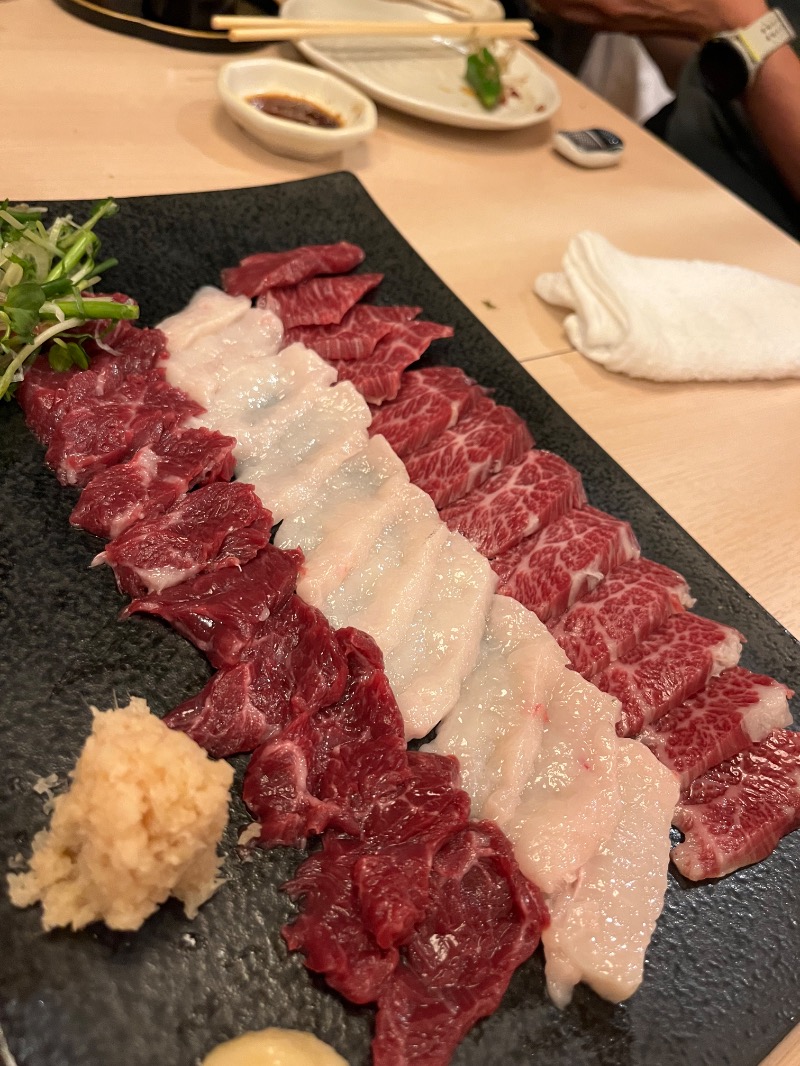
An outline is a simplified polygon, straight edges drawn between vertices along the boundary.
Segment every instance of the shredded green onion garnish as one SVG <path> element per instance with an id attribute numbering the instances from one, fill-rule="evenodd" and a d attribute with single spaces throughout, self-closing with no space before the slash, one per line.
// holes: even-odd
<path id="1" fill-rule="evenodd" d="M 138 319 L 139 309 L 133 301 L 121 302 L 91 295 L 90 289 L 100 280 L 102 272 L 117 264 L 114 258 L 99 259 L 100 240 L 95 231 L 96 223 L 117 213 L 117 204 L 109 198 L 96 203 L 88 220 L 80 225 L 69 215 L 59 217 L 47 228 L 44 223 L 46 208 L 0 201 L 0 398 L 10 398 L 27 368 L 42 352 L 46 352 L 51 367 L 56 370 L 66 370 L 75 365 L 85 370 L 90 363 L 83 344 L 89 335 L 80 330 L 90 320 Z"/>

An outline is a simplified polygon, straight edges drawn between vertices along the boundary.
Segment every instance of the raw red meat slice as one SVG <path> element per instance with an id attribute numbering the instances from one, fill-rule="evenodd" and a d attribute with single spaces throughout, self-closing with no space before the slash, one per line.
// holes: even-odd
<path id="1" fill-rule="evenodd" d="M 452 327 L 425 321 L 411 321 L 393 325 L 391 329 L 378 343 L 370 356 L 357 361 L 328 360 L 337 369 L 339 381 L 350 380 L 369 404 L 380 404 L 397 396 L 400 388 L 404 369 L 419 359 L 433 340 L 450 337 L 454 334 Z"/>
<path id="2" fill-rule="evenodd" d="M 344 695 L 338 702 L 320 711 L 314 718 L 319 734 L 312 770 L 317 794 L 326 800 L 337 803 L 355 825 L 361 825 L 380 797 L 392 795 L 398 786 L 408 778 L 408 761 L 402 716 L 380 661 L 371 660 L 369 651 L 364 650 L 361 640 L 372 640 L 356 630 L 339 630 L 338 635 L 348 655 L 349 679 Z"/>
<path id="3" fill-rule="evenodd" d="M 516 599 L 533 612 L 544 622 L 557 618 L 582 596 L 596 587 L 605 575 L 625 561 L 638 557 L 640 553 L 638 543 L 629 524 L 588 506 L 571 510 L 536 534 L 523 540 L 513 548 L 493 560 L 492 566 L 500 579 L 498 592 Z"/>
<path id="4" fill-rule="evenodd" d="M 241 752 L 251 751 L 264 740 L 267 730 L 263 713 L 251 697 L 256 676 L 254 662 L 243 663 L 217 671 L 199 694 L 176 707 L 165 716 L 164 721 L 169 727 L 186 733 L 213 757 L 222 758 Z"/>
<path id="5" fill-rule="evenodd" d="M 573 508 L 584 506 L 586 500 L 580 474 L 562 458 L 545 451 L 530 448 L 521 460 L 508 466 L 454 504 L 442 509 L 441 517 L 451 530 L 461 533 L 485 556 L 491 559 L 509 550 L 526 537 L 533 534 Z"/>
<path id="6" fill-rule="evenodd" d="M 404 372 L 396 398 L 372 409 L 373 418 L 369 430 L 371 436 L 382 434 L 399 457 L 403 458 L 427 445 L 473 409 L 486 390 L 477 385 L 458 367 L 437 366 Z"/>
<path id="7" fill-rule="evenodd" d="M 182 495 L 194 487 L 219 480 L 226 481 L 232 477 L 235 464 L 233 453 L 235 438 L 202 428 L 190 429 L 175 428 L 153 443 L 138 450 L 128 462 L 118 464 L 94 476 L 83 491 L 70 516 L 70 523 L 105 539 L 115 539 L 136 522 L 163 513 Z"/>
<path id="8" fill-rule="evenodd" d="M 312 855 L 300 866 L 293 880 L 283 886 L 291 898 L 302 901 L 302 912 L 294 922 L 281 930 L 289 950 L 302 950 L 307 968 L 324 976 L 329 985 L 352 1002 L 364 1004 L 374 1001 L 399 962 L 397 947 L 381 948 L 364 924 L 353 871 L 355 858 L 359 853 L 357 841 L 339 841 L 329 835 L 325 838 L 323 850 Z"/>
<path id="9" fill-rule="evenodd" d="M 339 242 L 333 244 L 309 245 L 281 252 L 259 253 L 244 258 L 237 267 L 223 269 L 222 274 L 222 284 L 225 291 L 232 296 L 245 295 L 251 298 L 262 294 L 276 287 L 292 285 L 320 274 L 337 274 L 347 272 L 364 261 L 365 254 L 361 248 L 347 242 Z"/>
<path id="10" fill-rule="evenodd" d="M 376 998 L 380 987 L 373 974 L 365 987 L 358 972 L 364 945 L 370 945 L 370 954 L 385 959 L 375 949 L 387 952 L 405 942 L 428 910 L 429 878 L 435 855 L 446 841 L 468 826 L 469 798 L 456 786 L 457 766 L 455 760 L 431 754 L 409 753 L 410 780 L 386 801 L 378 801 L 358 841 L 327 834 L 320 863 L 301 866 L 300 879 L 287 886 L 294 899 L 310 891 L 311 914 L 305 906 L 300 920 L 283 931 L 290 947 L 310 952 L 309 967 L 325 973 L 325 957 L 319 955 L 320 921 L 324 925 L 329 952 L 333 944 L 337 949 L 326 958 L 337 960 L 331 983 L 341 992 L 361 1003 Z M 319 879 L 323 881 L 328 912 L 341 908 L 350 918 L 343 926 L 325 924 L 325 917 L 314 912 Z M 358 921 L 369 935 L 352 937 Z M 369 826 L 381 828 L 376 837 L 369 834 Z M 353 978 L 359 982 L 358 990 L 351 996 Z M 382 966 L 377 976 L 384 980 L 386 972 Z M 388 820 L 381 818 L 381 809 L 388 814 Z"/>
<path id="11" fill-rule="evenodd" d="M 293 718 L 303 714 L 311 714 L 341 698 L 347 679 L 347 663 L 336 635 L 322 614 L 293 595 L 282 608 L 271 615 L 265 631 L 248 653 L 246 661 L 217 672 L 200 693 L 171 711 L 164 720 L 170 727 L 184 731 L 213 756 L 221 757 L 252 749 L 276 736 Z"/>
<path id="12" fill-rule="evenodd" d="M 290 287 L 273 289 L 257 300 L 257 305 L 273 311 L 280 319 L 285 331 L 301 326 L 315 325 L 320 326 L 340 323 L 344 315 L 368 292 L 376 287 L 383 279 L 383 274 L 361 274 L 357 275 L 315 278 Z"/>
<path id="13" fill-rule="evenodd" d="M 459 786 L 458 762 L 454 757 L 425 752 L 408 751 L 407 756 L 410 775 L 388 799 L 373 805 L 361 826 L 362 835 L 372 846 L 405 843 L 420 839 L 438 846 L 448 836 L 466 826 L 469 815 L 469 797 Z"/>
<path id="14" fill-rule="evenodd" d="M 390 757 L 381 756 L 390 770 L 386 778 L 379 781 L 380 793 L 373 787 L 379 780 L 375 774 L 367 783 L 363 774 L 355 777 L 358 801 L 350 804 L 351 832 L 361 832 L 359 848 L 345 845 L 351 860 L 350 878 L 356 883 L 362 920 L 380 947 L 387 948 L 403 943 L 425 911 L 428 898 L 428 877 L 434 856 L 444 842 L 467 825 L 469 816 L 469 797 L 457 787 L 457 765 L 454 760 L 426 753 L 406 753 L 400 735 L 395 738 Z M 310 818 L 331 817 L 331 823 L 346 828 L 347 820 L 343 797 L 335 810 L 329 807 L 330 800 L 309 804 Z M 338 751 L 329 763 L 329 767 L 340 759 Z M 379 749 L 373 745 L 373 756 L 380 756 Z M 351 753 L 358 748 L 350 744 Z"/>
<path id="15" fill-rule="evenodd" d="M 49 444 L 60 411 L 72 395 L 81 401 L 85 393 L 94 394 L 98 391 L 99 377 L 94 370 L 82 371 L 75 367 L 67 371 L 53 371 L 45 357 L 41 355 L 27 371 L 23 380 L 17 389 L 16 396 L 25 414 L 27 424 L 42 443 Z"/>
<path id="16" fill-rule="evenodd" d="M 430 877 L 431 904 L 403 950 L 399 964 L 379 993 L 375 1036 L 372 1049 L 374 1066 L 396 1066 L 413 1063 L 417 1066 L 446 1066 L 460 1040 L 475 1022 L 496 1010 L 514 970 L 534 952 L 548 918 L 541 895 L 519 872 L 508 841 L 493 822 L 473 823 L 449 840 L 436 855 Z"/>
<path id="17" fill-rule="evenodd" d="M 183 496 L 165 513 L 137 523 L 110 544 L 95 559 L 93 565 L 107 563 L 112 567 L 120 590 L 132 597 L 161 592 L 200 573 L 231 566 L 240 567 L 254 557 L 269 541 L 273 517 L 262 505 L 252 486 L 238 482 L 216 482 Z"/>
<path id="18" fill-rule="evenodd" d="M 421 312 L 421 308 L 404 306 L 380 306 L 365 304 L 356 304 L 342 319 L 340 323 L 326 326 L 299 326 L 285 332 L 284 341 L 286 345 L 299 342 L 316 351 L 324 360 L 359 360 L 371 355 L 380 339 L 390 332 L 393 324 L 412 320 Z"/>
<path id="19" fill-rule="evenodd" d="M 28 370 L 16 394 L 26 416 L 27 423 L 42 443 L 49 444 L 56 422 L 73 407 L 88 399 L 106 396 L 121 385 L 127 375 L 146 375 L 165 354 L 165 336 L 158 330 L 141 329 L 123 321 L 110 331 L 105 330 L 107 340 L 102 341 L 106 347 L 117 346 L 110 352 L 91 339 L 85 342 L 85 349 L 90 361 L 90 369 L 84 372 L 73 366 L 69 371 L 52 371 L 45 356 L 40 356 Z M 102 333 L 105 323 L 97 323 L 97 330 Z"/>
<path id="20" fill-rule="evenodd" d="M 427 446 L 404 460 L 411 480 L 430 495 L 439 510 L 452 504 L 508 465 L 517 461 L 534 443 L 526 423 L 510 408 L 495 404 L 493 400 L 483 396 L 471 412 Z"/>
<path id="21" fill-rule="evenodd" d="M 313 772 L 315 752 L 320 736 L 313 717 L 303 714 L 291 722 L 275 737 L 256 748 L 246 768 L 242 796 L 248 808 L 261 825 L 259 842 L 266 847 L 280 845 L 304 847 L 307 839 L 321 833 L 328 828 L 341 829 L 351 834 L 358 830 L 347 809 L 337 802 L 323 799 L 317 794 Z"/>
<path id="22" fill-rule="evenodd" d="M 458 767 L 455 759 L 428 753 L 408 752 L 406 777 L 386 795 L 375 797 L 372 803 L 364 803 L 368 813 L 360 824 L 360 843 L 357 851 L 348 845 L 354 864 L 353 876 L 359 884 L 359 897 L 365 922 L 382 947 L 401 943 L 412 927 L 407 924 L 411 911 L 423 910 L 427 895 L 427 880 L 434 854 L 448 838 L 468 825 L 470 798 L 458 786 Z M 402 893 L 413 891 L 415 902 L 409 911 L 399 903 Z M 406 860 L 414 866 L 413 877 L 403 870 Z M 386 874 L 381 880 L 379 870 Z"/>
<path id="23" fill-rule="evenodd" d="M 611 571 L 595 589 L 580 599 L 555 622 L 550 623 L 551 632 L 567 655 L 573 668 L 587 678 L 598 672 L 663 625 L 671 615 L 694 605 L 685 579 L 675 571 L 646 559 L 629 560 Z"/>
<path id="24" fill-rule="evenodd" d="M 363 921 L 379 945 L 385 948 L 404 943 L 426 911 L 429 898 L 429 878 L 434 856 L 445 841 L 468 826 L 470 802 L 467 794 L 458 787 L 458 765 L 455 759 L 427 753 L 408 752 L 409 779 L 391 796 L 376 802 L 362 825 L 362 852 L 354 866 L 353 875 L 357 885 Z"/>
<path id="25" fill-rule="evenodd" d="M 764 741 L 697 778 L 682 795 L 675 812 L 674 824 L 684 834 L 685 840 L 673 849 L 671 856 L 679 871 L 691 880 L 719 877 L 767 857 L 782 837 L 800 826 L 800 734 L 787 730 L 776 730 Z"/>
<path id="26" fill-rule="evenodd" d="M 354 833 L 377 797 L 392 792 L 408 775 L 402 718 L 382 668 L 382 655 L 372 639 L 354 630 L 340 630 L 336 635 L 347 661 L 348 673 L 346 688 L 339 700 L 313 714 L 303 714 L 290 723 L 278 737 L 256 750 L 245 773 L 243 794 L 246 804 L 262 825 L 261 838 L 263 843 L 299 844 L 330 826 Z"/>
<path id="27" fill-rule="evenodd" d="M 622 713 L 616 729 L 619 736 L 636 736 L 645 725 L 655 722 L 701 690 L 712 677 L 737 664 L 741 650 L 742 635 L 729 627 L 687 611 L 672 616 L 661 628 L 591 679 L 597 687 L 617 697 L 622 702 Z"/>
<path id="28" fill-rule="evenodd" d="M 659 720 L 657 724 L 645 728 L 639 737 L 678 778 L 682 789 L 711 768 L 764 740 L 768 733 L 792 723 L 787 700 L 794 694 L 784 686 L 766 676 L 754 674 L 741 667 L 734 667 L 711 679 L 706 688 Z"/>
<path id="29" fill-rule="evenodd" d="M 115 323 L 99 322 L 94 331 L 95 339 L 86 342 L 86 352 L 90 359 L 90 369 L 97 371 L 112 370 L 120 382 L 128 375 L 141 375 L 156 368 L 160 362 L 168 357 L 166 337 L 160 330 L 139 327 L 126 319 Z M 116 294 L 112 297 L 119 302 L 130 302 L 127 297 Z"/>
<path id="30" fill-rule="evenodd" d="M 67 413 L 60 415 L 53 429 L 45 459 L 62 484 L 84 486 L 96 474 L 115 464 L 129 459 L 138 449 L 159 439 L 163 433 L 187 418 L 202 413 L 203 408 L 164 380 L 158 371 L 150 371 L 143 375 L 129 375 L 112 391 L 100 397 L 86 397 L 83 402 L 72 405 Z"/>
<path id="31" fill-rule="evenodd" d="M 282 551 L 268 544 L 260 553 L 241 568 L 227 568 L 204 574 L 167 589 L 162 593 L 135 600 L 122 611 L 123 618 L 137 612 L 155 615 L 165 620 L 203 652 L 215 667 L 230 666 L 240 661 L 245 651 L 265 633 L 270 613 L 280 609 L 294 590 L 302 560 L 301 550 Z"/>
<path id="32" fill-rule="evenodd" d="M 382 950 L 401 946 L 411 935 L 416 925 L 424 918 L 430 897 L 429 882 L 433 848 L 425 843 L 413 843 L 399 845 L 387 844 L 378 851 L 360 855 L 353 865 L 351 875 L 355 884 L 359 903 L 361 920 Z"/>

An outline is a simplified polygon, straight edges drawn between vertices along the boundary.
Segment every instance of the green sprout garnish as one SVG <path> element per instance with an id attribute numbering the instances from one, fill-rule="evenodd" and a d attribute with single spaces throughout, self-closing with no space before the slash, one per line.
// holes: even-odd
<path id="1" fill-rule="evenodd" d="M 91 335 L 79 330 L 90 320 L 138 319 L 139 309 L 132 301 L 122 302 L 92 295 L 91 290 L 104 271 L 117 264 L 115 259 L 99 260 L 100 240 L 94 230 L 98 222 L 115 214 L 119 208 L 113 200 L 105 199 L 96 204 L 89 219 L 79 226 L 69 215 L 57 218 L 47 229 L 43 223 L 46 208 L 0 202 L 0 398 L 10 399 L 28 367 L 41 352 L 46 351 L 50 365 L 54 370 L 68 370 L 74 365 L 86 370 L 90 362 L 82 343 Z"/>

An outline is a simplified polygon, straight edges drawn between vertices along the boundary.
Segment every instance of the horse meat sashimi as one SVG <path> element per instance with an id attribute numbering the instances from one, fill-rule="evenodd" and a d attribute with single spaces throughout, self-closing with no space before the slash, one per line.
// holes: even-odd
<path id="1" fill-rule="evenodd" d="M 585 677 L 590 677 L 627 652 L 665 623 L 672 614 L 694 605 L 685 579 L 674 571 L 646 559 L 638 558 L 624 563 L 610 572 L 594 590 L 574 603 L 551 627 L 551 632 L 566 653 L 572 666 Z"/>
<path id="2" fill-rule="evenodd" d="M 575 882 L 548 902 L 551 921 L 542 936 L 546 957 L 545 970 L 549 995 L 559 1008 L 566 1006 L 578 981 L 584 981 L 604 998 L 617 1003 L 630 997 L 642 983 L 645 953 L 664 902 L 670 846 L 669 828 L 679 789 L 673 775 L 636 741 L 619 741 L 617 766 L 622 810 L 620 821 L 610 837 L 582 868 Z"/>
<path id="3" fill-rule="evenodd" d="M 422 308 L 405 306 L 383 306 L 364 304 L 357 304 L 345 314 L 340 323 L 324 326 L 300 326 L 287 330 L 284 339 L 286 344 L 299 342 L 315 351 L 325 360 L 359 360 L 371 355 L 380 339 L 391 331 L 393 324 L 412 320 L 421 312 Z"/>
<path id="4" fill-rule="evenodd" d="M 545 702 L 564 666 L 563 658 L 557 651 L 546 629 L 533 614 L 508 597 L 494 596 L 481 644 L 478 662 L 463 684 L 457 704 L 440 725 L 434 740 L 423 749 L 442 755 L 448 754 L 458 758 L 462 785 L 470 795 L 473 810 L 478 816 L 504 822 L 516 808 L 540 749 L 546 716 Z"/>
<path id="5" fill-rule="evenodd" d="M 592 678 L 599 688 L 617 697 L 622 704 L 622 714 L 617 730 L 620 736 L 637 736 L 644 726 L 654 722 L 701 690 L 711 678 L 738 664 L 743 637 L 736 630 L 687 611 L 671 617 L 662 628 Z"/>
<path id="6" fill-rule="evenodd" d="M 403 458 L 424 447 L 446 430 L 454 426 L 461 416 L 469 413 L 486 392 L 456 367 L 438 366 L 404 372 L 399 391 L 393 400 L 373 408 L 370 435 L 382 434 L 389 442 L 397 455 Z"/>
<path id="7" fill-rule="evenodd" d="M 515 969 L 534 952 L 548 918 L 539 893 L 520 874 L 507 841 L 492 822 L 472 823 L 443 846 L 432 863 L 429 910 L 404 947 L 401 961 L 379 994 L 373 1054 L 374 1066 L 390 1066 L 402 1062 L 428 1066 L 439 1066 L 449 1061 L 458 1043 L 475 1022 L 496 1010 Z"/>
<path id="8" fill-rule="evenodd" d="M 119 386 L 128 375 L 146 375 L 165 354 L 166 338 L 160 330 L 142 329 L 123 319 L 104 339 L 102 348 L 91 338 L 84 343 L 91 369 L 83 371 L 74 366 L 66 371 L 52 371 L 46 356 L 40 356 L 26 372 L 16 394 L 29 426 L 43 444 L 49 444 L 55 425 L 62 413 L 83 398 L 101 398 Z M 125 297 L 113 298 L 126 303 Z"/>
<path id="9" fill-rule="evenodd" d="M 311 325 L 320 326 L 340 323 L 345 314 L 368 292 L 377 287 L 383 279 L 383 274 L 362 274 L 346 276 L 317 277 L 286 288 L 271 289 L 266 295 L 259 297 L 257 305 L 273 312 L 282 322 L 285 330 Z"/>
<path id="10" fill-rule="evenodd" d="M 404 466 L 381 436 L 369 440 L 365 447 L 341 464 L 306 503 L 302 510 L 284 520 L 276 531 L 274 541 L 278 547 L 287 548 L 298 547 L 303 550 L 305 558 L 301 582 L 316 580 L 317 566 L 315 559 L 317 548 L 322 552 L 320 565 L 325 566 L 324 560 L 330 538 L 335 537 L 343 525 L 363 515 L 365 508 L 372 506 L 381 486 L 387 479 L 408 480 Z"/>
<path id="11" fill-rule="evenodd" d="M 711 679 L 707 686 L 696 695 L 641 732 L 639 737 L 678 778 L 682 788 L 711 768 L 762 741 L 775 729 L 787 727 L 792 722 L 787 700 L 793 695 L 785 686 L 765 676 L 754 674 L 742 667 L 734 667 Z"/>
<path id="12" fill-rule="evenodd" d="M 280 321 L 271 311 L 251 308 L 250 301 L 243 297 L 231 297 L 212 287 L 201 288 L 182 311 L 164 320 L 159 326 L 167 338 L 170 354 L 164 365 L 166 375 L 171 384 L 185 392 L 207 409 L 211 400 L 227 382 L 230 374 L 235 375 L 244 389 L 248 373 L 258 380 L 274 366 L 270 358 L 278 353 L 282 345 L 283 331 Z M 242 396 L 243 406 L 251 397 L 245 391 Z M 261 368 L 262 362 L 266 362 L 267 370 Z"/>
<path id="13" fill-rule="evenodd" d="M 606 574 L 625 561 L 640 557 L 639 545 L 629 524 L 587 505 L 570 511 L 538 533 L 521 541 L 513 548 L 493 560 L 492 565 L 500 580 L 499 592 L 517 599 L 536 614 L 544 623 L 556 619 L 582 596 L 596 587 Z"/>
<path id="14" fill-rule="evenodd" d="M 359 839 L 327 834 L 322 848 L 303 863 L 295 879 L 287 886 L 290 896 L 303 898 L 302 914 L 282 932 L 291 948 L 305 952 L 307 967 L 324 974 L 333 987 L 357 1003 L 376 999 L 385 980 L 399 962 L 397 947 L 407 940 L 430 906 L 430 873 L 436 853 L 451 837 L 467 828 L 469 821 L 469 800 L 457 784 L 458 770 L 455 760 L 409 752 L 401 756 L 405 764 L 404 775 L 391 791 L 375 798 L 364 806 Z"/>
<path id="15" fill-rule="evenodd" d="M 277 356 L 263 358 L 231 369 L 206 400 L 207 412 L 201 420 L 237 438 L 236 459 L 239 464 L 260 459 L 278 445 L 284 434 L 298 422 L 308 421 L 317 405 L 331 402 L 330 386 L 335 380 L 335 373 L 312 352 L 299 345 L 294 345 Z M 340 398 L 345 394 L 340 391 L 335 394 Z"/>
<path id="16" fill-rule="evenodd" d="M 517 461 L 534 444 L 531 434 L 523 420 L 510 408 L 496 404 L 485 396 L 476 405 L 473 410 L 423 449 L 415 452 L 405 460 L 410 479 L 430 495 L 439 510 L 455 502 L 509 464 Z"/>
<path id="17" fill-rule="evenodd" d="M 247 650 L 244 661 L 216 672 L 200 693 L 178 706 L 165 717 L 165 723 L 188 734 L 214 757 L 223 757 L 250 750 L 273 738 L 297 715 L 310 714 L 339 700 L 343 694 L 347 676 L 346 659 L 331 627 L 320 613 L 293 594 L 283 606 L 272 614 L 257 643 Z"/>
<path id="18" fill-rule="evenodd" d="M 265 632 L 270 614 L 281 607 L 293 592 L 302 560 L 302 553 L 281 551 L 268 544 L 260 553 L 240 568 L 226 568 L 198 576 L 166 589 L 161 593 L 133 600 L 122 612 L 123 618 L 138 612 L 155 615 L 162 618 L 206 655 L 214 667 L 235 665 Z"/>
<path id="19" fill-rule="evenodd" d="M 402 712 L 408 737 L 423 738 L 455 706 L 462 683 L 476 663 L 494 588 L 495 581 L 487 562 L 458 534 L 449 534 L 427 597 L 409 625 L 404 638 L 386 657 L 386 671 Z"/>
<path id="20" fill-rule="evenodd" d="M 167 383 L 159 371 L 148 371 L 142 375 L 127 377 L 113 389 L 101 396 L 87 395 L 60 411 L 51 436 L 45 459 L 62 484 L 84 486 L 95 474 L 130 458 L 138 449 L 159 439 L 163 432 L 200 413 L 203 408 L 180 390 Z"/>
<path id="21" fill-rule="evenodd" d="M 694 781 L 682 795 L 674 814 L 673 824 L 684 834 L 684 841 L 673 849 L 672 860 L 683 875 L 692 880 L 719 877 L 769 856 L 781 838 L 800 826 L 800 733 L 777 729 L 759 744 L 710 770 Z"/>
<path id="22" fill-rule="evenodd" d="M 561 458 L 546 451 L 530 449 L 521 461 L 511 464 L 457 502 L 442 510 L 441 517 L 451 530 L 460 532 L 485 556 L 491 559 L 511 549 L 523 539 L 537 532 L 571 509 L 583 506 L 586 502 L 580 474 Z"/>
<path id="23" fill-rule="evenodd" d="M 120 590 L 132 597 L 161 592 L 200 573 L 231 566 L 239 567 L 251 559 L 269 542 L 273 516 L 263 507 L 251 486 L 240 483 L 217 482 L 184 496 L 162 515 L 140 522 L 105 547 L 94 559 L 93 566 L 106 563 L 112 567 Z"/>
<path id="24" fill-rule="evenodd" d="M 323 614 L 337 627 L 352 626 L 367 632 L 375 639 L 385 656 L 400 643 L 431 588 L 448 535 L 427 495 L 406 482 L 396 494 L 401 507 L 393 512 L 371 538 L 367 549 L 339 586 L 330 590 L 322 606 Z"/>
<path id="25" fill-rule="evenodd" d="M 284 426 L 271 447 L 241 463 L 237 468 L 237 477 L 253 484 L 263 500 L 268 500 L 275 519 L 279 521 L 302 510 L 307 500 L 315 495 L 330 476 L 349 458 L 363 449 L 367 439 L 366 428 L 369 423 L 369 409 L 350 383 L 344 382 L 318 392 L 307 411 L 307 419 L 293 419 Z"/>
<path id="26" fill-rule="evenodd" d="M 222 270 L 222 282 L 226 293 L 234 296 L 243 295 L 251 298 L 263 294 L 275 287 L 293 285 L 320 274 L 339 274 L 349 271 L 363 262 L 365 255 L 362 249 L 348 242 L 340 242 L 332 244 L 310 245 L 281 252 L 258 253 L 244 258 L 237 267 Z"/>
<path id="27" fill-rule="evenodd" d="M 523 781 L 510 762 L 493 796 L 515 838 L 515 847 L 530 875 L 548 881 L 548 891 L 557 892 L 572 884 L 599 847 L 611 840 L 621 812 L 617 768 L 618 742 L 613 728 L 619 703 L 600 693 L 567 667 L 562 654 L 544 706 L 544 721 L 534 764 Z M 300 825 L 325 825 L 352 828 L 360 821 L 352 807 L 345 782 L 319 792 L 315 784 L 309 792 L 320 736 L 316 727 L 310 730 L 300 716 L 292 721 L 257 754 L 258 780 L 271 783 L 272 796 L 296 799 L 295 809 L 283 811 L 286 816 L 299 812 Z M 476 633 L 461 644 L 471 657 L 470 664 L 444 662 L 437 654 L 429 664 L 417 664 L 411 648 L 415 625 L 431 606 L 420 608 L 404 640 L 389 655 L 389 665 L 414 663 L 410 676 L 418 705 L 429 709 L 439 693 L 452 690 L 455 703 L 481 650 L 483 617 Z M 326 507 L 317 508 L 317 501 L 325 497 L 327 485 L 315 484 L 292 520 L 302 529 L 305 509 L 318 510 L 309 528 L 318 522 Z M 386 899 L 402 902 L 406 916 L 416 906 L 413 885 L 403 890 L 399 879 Z M 482 591 L 473 589 L 470 598 L 461 596 L 460 615 L 476 616 Z M 382 864 L 372 856 L 360 879 L 352 878 L 353 892 L 361 885 L 367 886 Z M 355 602 L 359 587 L 355 572 L 333 592 Z M 449 603 L 432 622 L 433 644 L 441 631 L 447 629 Z M 265 832 L 294 832 L 278 809 L 278 822 Z M 407 854 L 401 859 L 414 874 L 421 869 L 414 856 Z M 372 913 L 373 930 L 379 926 L 371 902 L 360 918 Z M 491 602 L 491 583 L 488 596 L 484 594 L 484 616 Z M 499 762 L 507 755 L 499 742 L 496 753 Z M 390 773 L 402 773 L 399 763 L 392 762 Z M 269 501 L 269 486 L 265 478 L 262 490 Z M 386 754 L 373 753 L 379 763 Z M 372 485 L 374 492 L 385 478 Z M 430 724 L 443 712 L 440 708 Z"/>
<path id="28" fill-rule="evenodd" d="M 354 501 L 347 501 L 335 507 L 339 520 L 330 523 L 330 532 L 313 552 L 311 568 L 305 567 L 299 585 L 299 594 L 310 603 L 324 610 L 326 617 L 330 617 L 323 606 L 328 596 L 352 575 L 358 580 L 360 569 L 373 551 L 376 542 L 385 528 L 393 525 L 404 512 L 411 498 L 411 487 L 404 474 L 397 474 L 381 482 L 373 493 L 359 501 L 360 506 Z"/>
<path id="29" fill-rule="evenodd" d="M 393 325 L 390 331 L 378 342 L 370 356 L 357 361 L 339 360 L 330 362 L 336 368 L 339 381 L 350 380 L 369 404 L 380 404 L 397 396 L 401 386 L 403 373 L 408 366 L 419 359 L 433 340 L 447 338 L 453 335 L 452 327 L 425 321 L 411 321 Z"/>
<path id="30" fill-rule="evenodd" d="M 541 665 L 541 700 L 545 723 L 538 755 L 528 774 L 517 805 L 499 822 L 513 843 L 522 872 L 549 896 L 574 882 L 580 870 L 611 835 L 621 815 L 617 769 L 618 740 L 614 729 L 619 709 L 617 701 L 604 694 L 567 667 L 564 655 L 553 641 L 551 648 L 561 667 L 556 671 L 552 660 Z"/>
<path id="31" fill-rule="evenodd" d="M 128 462 L 118 464 L 96 475 L 84 489 L 70 516 L 70 523 L 106 540 L 113 540 L 137 522 L 160 515 L 192 488 L 217 481 L 229 481 L 234 471 L 234 438 L 202 428 L 190 429 L 177 428 L 163 434 L 158 440 L 138 450 Z"/>
<path id="32" fill-rule="evenodd" d="M 243 797 L 250 811 L 261 822 L 261 842 L 302 846 L 305 840 L 329 827 L 357 836 L 376 803 L 391 796 L 409 779 L 408 754 L 403 740 L 402 719 L 382 667 L 382 655 L 368 635 L 349 629 L 335 632 L 347 662 L 347 682 L 339 700 L 314 714 L 303 713 L 294 717 L 278 736 L 255 750 L 245 773 Z"/>

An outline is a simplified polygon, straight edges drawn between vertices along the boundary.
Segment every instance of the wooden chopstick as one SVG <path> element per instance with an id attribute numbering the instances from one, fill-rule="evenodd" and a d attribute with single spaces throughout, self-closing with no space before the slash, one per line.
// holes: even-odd
<path id="1" fill-rule="evenodd" d="M 347 20 L 292 19 L 266 16 L 219 16 L 212 17 L 212 29 L 227 30 L 230 41 L 246 42 L 295 40 L 316 37 L 339 37 L 362 36 L 385 37 L 441 37 L 454 38 L 469 37 L 497 39 L 519 39 L 536 40 L 536 35 L 530 20 L 519 19 L 479 22 L 434 22 Z"/>

